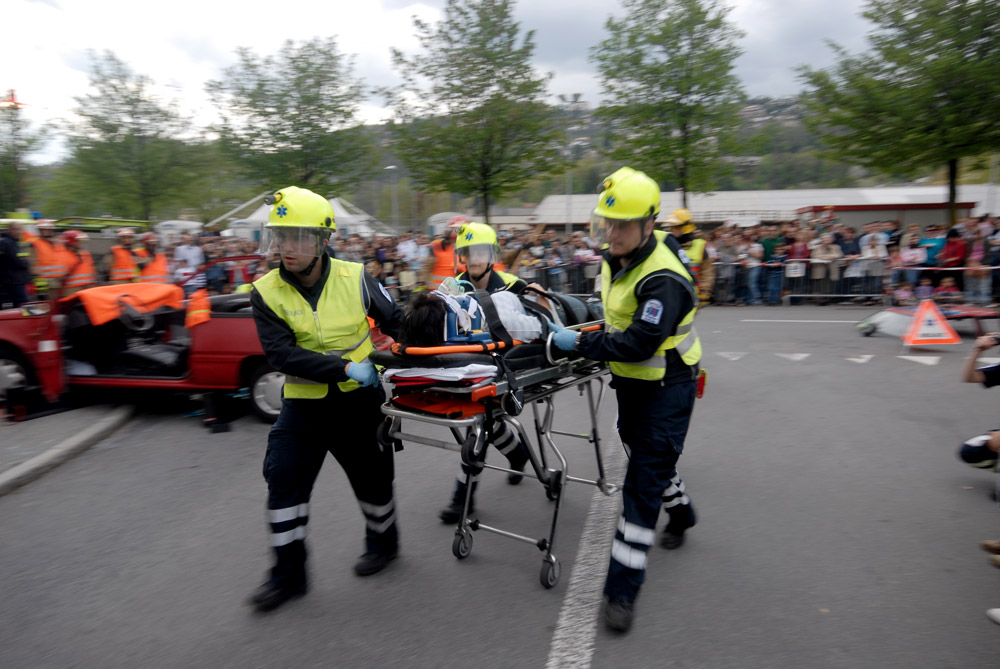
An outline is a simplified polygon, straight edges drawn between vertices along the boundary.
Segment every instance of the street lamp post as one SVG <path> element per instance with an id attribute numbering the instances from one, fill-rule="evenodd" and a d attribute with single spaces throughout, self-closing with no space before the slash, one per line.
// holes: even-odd
<path id="1" fill-rule="evenodd" d="M 572 168 L 568 167 L 566 174 L 565 190 L 566 198 L 566 209 L 565 232 L 568 238 L 572 233 L 572 207 L 571 203 L 572 195 Z M 581 93 L 574 93 L 570 95 L 558 95 L 559 99 L 563 103 L 568 115 L 572 118 L 573 110 L 573 105 L 580 102 Z M 566 152 L 567 162 L 572 158 L 572 141 L 566 147 Z M 567 136 L 567 140 L 571 139 Z"/>
<path id="2" fill-rule="evenodd" d="M 392 165 L 384 167 L 384 170 L 391 171 L 393 176 L 392 193 L 391 192 L 392 202 L 392 213 L 393 229 L 398 233 L 399 216 L 398 201 L 398 176 L 396 172 L 398 166 Z"/>

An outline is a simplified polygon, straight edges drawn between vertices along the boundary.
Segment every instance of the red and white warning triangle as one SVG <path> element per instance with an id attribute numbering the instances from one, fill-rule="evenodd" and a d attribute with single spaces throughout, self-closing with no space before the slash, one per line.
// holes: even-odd
<path id="1" fill-rule="evenodd" d="M 932 300 L 926 299 L 921 301 L 916 311 L 913 321 L 904 333 L 902 338 L 904 346 L 936 345 L 945 344 L 961 344 L 961 339 Z"/>

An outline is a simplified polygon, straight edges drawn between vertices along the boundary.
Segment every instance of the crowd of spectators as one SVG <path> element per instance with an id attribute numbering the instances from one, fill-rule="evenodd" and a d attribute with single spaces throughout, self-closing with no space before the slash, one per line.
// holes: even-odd
<path id="1" fill-rule="evenodd" d="M 541 235 L 524 231 L 500 231 L 498 238 L 503 266 L 512 269 L 522 278 L 558 292 L 590 292 L 599 269 L 600 256 L 583 232 L 575 232 L 565 237 L 550 229 Z M 265 258 L 211 263 L 216 258 L 259 253 L 257 242 L 236 237 L 223 237 L 214 232 L 203 232 L 197 235 L 182 234 L 181 239 L 163 246 L 173 281 L 183 284 L 187 295 L 200 288 L 206 288 L 210 294 L 226 294 L 255 279 L 270 269 Z M 363 237 L 359 235 L 335 232 L 328 250 L 331 256 L 344 260 L 363 263 L 367 272 L 379 280 L 396 300 L 405 303 L 412 292 L 431 286 L 430 270 L 433 263 L 432 238 L 426 234 L 407 232 L 395 237 L 385 236 Z"/>
<path id="2" fill-rule="evenodd" d="M 832 218 L 762 224 L 750 227 L 720 226 L 706 236 L 706 254 L 717 266 L 713 303 L 722 305 L 776 303 L 789 294 L 793 303 L 808 297 L 822 304 L 846 300 L 874 304 L 885 299 L 908 305 L 927 297 L 943 303 L 996 304 L 1000 289 L 1000 271 L 989 268 L 1000 266 L 1000 222 L 989 215 L 963 219 L 950 229 L 943 225 L 909 225 L 903 228 L 898 221 L 874 221 L 863 225 L 859 231 Z"/>
<path id="3" fill-rule="evenodd" d="M 498 233 L 501 262 L 504 267 L 513 269 L 519 277 L 529 282 L 537 282 L 545 288 L 560 292 L 589 292 L 593 286 L 593 277 L 598 273 L 600 256 L 593 249 L 589 239 L 581 232 L 575 232 L 567 236 L 560 236 L 552 228 L 540 235 L 519 231 Z M 330 245 L 331 255 L 344 260 L 364 263 L 367 271 L 381 282 L 395 299 L 405 303 L 412 292 L 430 286 L 430 267 L 433 262 L 430 237 L 424 234 L 404 233 L 397 237 L 384 236 L 367 239 L 355 234 L 344 236 L 337 233 Z"/>

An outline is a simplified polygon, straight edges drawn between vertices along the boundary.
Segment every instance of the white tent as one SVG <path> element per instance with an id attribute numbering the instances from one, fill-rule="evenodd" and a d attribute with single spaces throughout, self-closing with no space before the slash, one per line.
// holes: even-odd
<path id="1" fill-rule="evenodd" d="M 161 237 L 161 246 L 165 246 L 179 241 L 182 234 L 189 233 L 196 236 L 201 230 L 204 225 L 199 221 L 176 220 L 168 220 L 157 223 L 153 227 L 154 231 Z"/>
<path id="2" fill-rule="evenodd" d="M 357 234 L 366 237 L 377 235 L 390 236 L 395 235 L 390 227 L 354 205 L 341 198 L 333 198 L 329 200 L 334 209 L 336 228 L 342 235 Z M 257 208 L 250 216 L 230 224 L 230 228 L 253 231 L 249 236 L 243 232 L 237 232 L 238 235 L 251 239 L 259 238 L 259 230 L 267 221 L 271 206 L 265 204 Z"/>

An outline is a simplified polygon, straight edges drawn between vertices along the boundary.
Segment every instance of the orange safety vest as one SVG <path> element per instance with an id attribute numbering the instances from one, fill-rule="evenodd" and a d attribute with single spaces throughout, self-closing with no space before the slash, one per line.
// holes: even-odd
<path id="1" fill-rule="evenodd" d="M 441 284 L 446 278 L 456 276 L 456 270 L 454 262 L 454 255 L 453 246 L 449 251 L 443 248 L 443 240 L 437 240 L 431 244 L 431 249 L 434 256 L 434 265 L 431 272 L 430 279 L 431 286 L 435 288 Z"/>
<path id="2" fill-rule="evenodd" d="M 185 320 L 185 328 L 191 329 L 196 325 L 206 322 L 210 320 L 211 306 L 207 290 L 205 289 L 200 289 L 191 294 L 188 302 Z"/>
<path id="3" fill-rule="evenodd" d="M 145 283 L 169 283 L 169 269 L 166 255 L 158 252 L 154 256 L 152 261 L 143 268 L 137 281 Z M 138 254 L 148 258 L 149 253 L 146 249 L 141 249 Z"/>
<path id="4" fill-rule="evenodd" d="M 111 268 L 109 277 L 112 282 L 131 282 L 138 276 L 139 272 L 131 250 L 119 245 L 111 246 L 111 250 L 113 257 L 113 264 Z"/>
<path id="5" fill-rule="evenodd" d="M 66 289 L 75 291 L 87 286 L 92 285 L 96 283 L 96 275 L 92 257 L 89 251 L 83 250 L 75 252 L 67 248 L 64 253 L 64 257 L 70 261 L 67 275 L 63 285 Z"/>
<path id="6" fill-rule="evenodd" d="M 45 279 L 57 279 L 63 276 L 68 270 L 67 262 L 68 258 L 65 255 L 65 249 L 41 237 L 28 238 L 34 249 L 36 261 L 35 274 L 39 277 Z"/>

